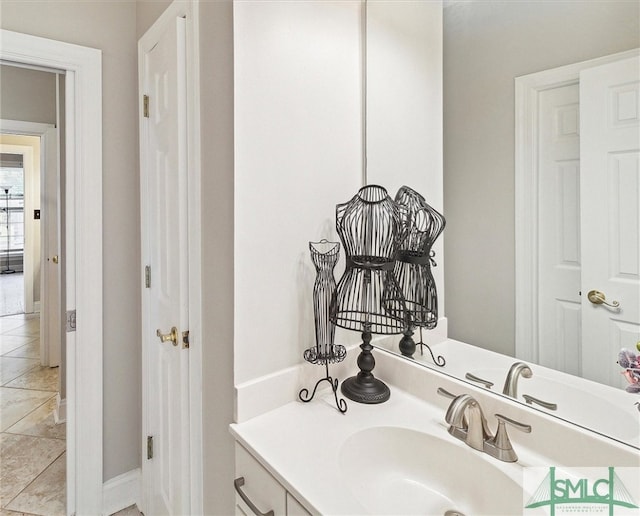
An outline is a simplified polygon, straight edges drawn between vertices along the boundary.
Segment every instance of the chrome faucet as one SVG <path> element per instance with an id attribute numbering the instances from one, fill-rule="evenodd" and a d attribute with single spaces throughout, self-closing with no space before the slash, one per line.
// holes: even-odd
<path id="1" fill-rule="evenodd" d="M 438 393 L 442 395 L 453 399 L 446 412 L 445 419 L 450 426 L 448 430 L 450 434 L 473 448 L 505 462 L 516 462 L 518 458 L 509 438 L 506 428 L 507 423 L 526 433 L 531 433 L 531 426 L 516 421 L 500 414 L 495 414 L 498 424 L 495 436 L 491 434 L 485 416 L 478 402 L 469 393 L 456 396 L 439 387 Z"/>
<path id="2" fill-rule="evenodd" d="M 522 362 L 515 362 L 509 369 L 503 388 L 503 394 L 517 399 L 517 386 L 519 377 L 530 378 L 532 377 L 532 371 L 528 365 Z"/>

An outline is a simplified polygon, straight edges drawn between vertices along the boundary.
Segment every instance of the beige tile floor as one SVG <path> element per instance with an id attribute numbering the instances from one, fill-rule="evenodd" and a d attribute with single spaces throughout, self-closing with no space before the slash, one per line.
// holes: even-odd
<path id="1" fill-rule="evenodd" d="M 17 314 L 0 318 L 0 516 L 56 516 L 65 514 L 66 454 L 66 424 L 55 424 L 53 413 L 56 403 L 55 396 L 58 390 L 58 368 L 41 367 L 39 361 L 40 351 L 39 318 L 33 315 Z M 135 504 L 112 516 L 141 516 Z"/>
<path id="2" fill-rule="evenodd" d="M 66 424 L 55 424 L 53 412 L 58 384 L 58 368 L 41 367 L 39 361 L 39 318 L 32 315 L 18 314 L 0 318 L 0 516 L 12 516 L 29 515 L 52 516 L 65 514 L 65 470 Z"/>

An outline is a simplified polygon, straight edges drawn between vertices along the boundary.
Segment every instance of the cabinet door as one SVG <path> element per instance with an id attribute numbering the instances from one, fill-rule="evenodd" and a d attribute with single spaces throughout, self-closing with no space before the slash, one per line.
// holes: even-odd
<path id="1" fill-rule="evenodd" d="M 287 492 L 286 496 L 287 502 L 287 516 L 311 516 L 311 513 L 308 512 L 297 499 Z"/>
<path id="2" fill-rule="evenodd" d="M 275 516 L 286 516 L 286 491 L 252 455 L 236 442 L 236 480 L 242 478 L 243 482 L 236 486 L 236 515 L 252 515 L 254 512 L 242 498 L 238 490 L 243 493 L 262 515 L 272 510 Z"/>

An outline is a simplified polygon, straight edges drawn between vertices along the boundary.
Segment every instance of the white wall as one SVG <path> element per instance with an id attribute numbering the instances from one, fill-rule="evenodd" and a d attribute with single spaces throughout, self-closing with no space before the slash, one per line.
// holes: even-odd
<path id="1" fill-rule="evenodd" d="M 521 0 L 510 2 L 488 0 L 481 2 L 450 2 L 444 11 L 444 203 L 447 222 L 445 245 L 447 313 L 450 337 L 479 345 L 495 351 L 513 355 L 515 342 L 514 300 L 515 278 L 514 170 L 514 77 L 618 52 L 640 46 L 640 3 L 608 0 L 587 2 L 561 1 L 548 2 Z"/>
<path id="2" fill-rule="evenodd" d="M 385 186 L 393 198 L 401 186 L 406 185 L 421 193 L 432 207 L 443 214 L 442 111 L 442 6 L 440 1 L 419 1 L 375 0 L 367 3 L 366 52 L 367 56 L 366 115 L 367 127 L 367 182 Z M 443 242 L 447 234 L 447 229 L 434 245 L 437 267 L 431 268 L 438 291 L 439 317 L 445 316 Z"/>
<path id="3" fill-rule="evenodd" d="M 204 502 L 205 514 L 225 514 L 233 511 L 233 442 L 227 428 L 233 417 L 233 367 L 236 384 L 301 362 L 303 349 L 314 345 L 310 287 L 315 277 L 308 255 L 308 240 L 335 238 L 334 206 L 349 199 L 362 184 L 362 60 L 360 2 L 248 2 L 231 0 L 200 3 L 202 164 L 202 261 L 205 271 L 202 288 L 203 348 Z M 419 71 L 429 76 L 427 105 L 409 131 L 412 151 L 419 154 L 420 163 L 401 179 L 419 188 L 431 186 L 425 193 L 434 206 L 441 208 L 441 87 L 441 14 L 438 3 L 430 3 L 430 19 L 419 18 L 428 37 L 423 38 L 430 50 L 428 64 Z M 160 13 L 159 3 L 137 2 L 138 37 Z M 394 193 L 399 179 L 395 167 L 385 181 Z M 358 333 L 338 331 L 338 339 L 359 341 Z M 422 84 L 413 89 L 412 96 L 419 95 Z"/>
<path id="4" fill-rule="evenodd" d="M 96 48 L 102 49 L 103 81 L 103 214 L 104 344 L 104 480 L 136 468 L 140 465 L 141 392 L 140 383 L 140 290 L 139 183 L 137 149 L 137 65 L 136 10 L 135 1 L 118 1 L 62 2 L 50 0 L 36 0 L 27 2 L 2 2 L 1 28 Z"/>
<path id="5" fill-rule="evenodd" d="M 314 344 L 310 295 L 314 273 L 308 257 L 308 242 L 325 236 L 335 238 L 333 217 L 336 203 L 349 199 L 361 185 L 361 87 L 359 33 L 359 2 L 234 2 L 228 1 L 203 2 L 199 5 L 202 149 L 202 280 L 203 386 L 204 514 L 231 514 L 234 506 L 233 490 L 234 452 L 228 424 L 233 421 L 234 381 L 241 382 L 301 362 L 303 350 Z M 137 3 L 138 37 L 163 11 L 155 4 L 143 1 Z"/>
<path id="6" fill-rule="evenodd" d="M 349 200 L 361 185 L 362 169 L 362 78 L 360 41 L 361 1 L 332 2 L 238 1 L 234 4 L 235 121 L 235 329 L 235 380 L 238 384 L 301 362 L 304 349 L 314 345 L 311 293 L 315 272 L 309 258 L 308 241 L 335 237 L 335 204 Z"/>
<path id="7" fill-rule="evenodd" d="M 144 34 L 166 9 L 171 4 L 171 0 L 136 0 L 136 28 L 137 40 L 141 38 Z"/>
<path id="8" fill-rule="evenodd" d="M 56 109 L 56 74 L 12 66 L 0 65 L 0 118 L 4 119 L 53 124 L 57 124 Z M 2 27 L 5 28 L 3 19 Z"/>

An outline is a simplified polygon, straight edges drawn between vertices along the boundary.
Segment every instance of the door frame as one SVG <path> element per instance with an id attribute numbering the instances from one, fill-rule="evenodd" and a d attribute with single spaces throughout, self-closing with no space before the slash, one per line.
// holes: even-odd
<path id="1" fill-rule="evenodd" d="M 189 202 L 188 211 L 189 294 L 188 301 L 189 325 L 189 388 L 190 488 L 190 506 L 192 514 L 203 514 L 203 438 L 202 415 L 202 380 L 201 279 L 201 238 L 200 233 L 201 211 L 200 111 L 199 36 L 199 0 L 174 0 L 140 39 L 138 43 L 139 113 L 139 121 L 144 119 L 144 54 L 153 48 L 167 24 L 179 17 L 186 18 L 186 72 L 187 120 L 187 189 Z M 145 505 L 147 498 L 149 479 L 146 463 L 149 393 L 149 372 L 146 358 L 151 345 L 157 346 L 154 329 L 148 326 L 146 297 L 143 283 L 142 302 L 143 323 L 142 328 L 142 484 L 142 500 Z M 145 222 L 147 210 L 144 194 L 145 190 L 148 157 L 140 146 L 141 218 L 142 235 L 146 232 Z M 141 241 L 142 273 L 146 264 L 146 244 Z M 144 125 L 140 124 L 140 142 L 145 141 Z"/>
<path id="2" fill-rule="evenodd" d="M 9 134 L 21 136 L 32 136 L 40 138 L 40 169 L 39 173 L 41 198 L 43 194 L 45 177 L 47 170 L 56 165 L 59 156 L 58 147 L 57 128 L 52 124 L 23 121 L 0 119 L 0 134 Z M 45 297 L 46 274 L 44 264 L 49 253 L 47 247 L 44 243 L 45 235 L 45 226 L 41 224 L 40 233 L 40 254 L 39 259 L 41 275 L 41 281 L 39 309 L 41 329 L 40 333 L 41 337 L 49 333 L 48 327 L 49 323 L 48 315 L 42 311 L 43 305 L 42 301 Z M 58 338 L 58 349 L 51 350 L 50 345 L 41 338 L 40 349 L 40 358 L 42 366 L 52 366 L 51 357 L 60 358 L 59 340 Z M 28 291 L 31 290 L 31 304 L 35 305 L 33 299 L 33 275 L 35 266 L 30 264 L 29 268 L 32 278 L 30 286 L 27 281 L 27 255 L 34 255 L 33 249 L 27 250 L 25 241 L 25 311 L 28 311 Z M 27 207 L 25 202 L 25 223 L 26 225 Z M 29 261 L 34 262 L 36 257 L 30 256 Z M 42 209 L 40 201 L 37 205 Z"/>
<path id="3" fill-rule="evenodd" d="M 77 312 L 75 332 L 67 332 L 66 353 L 67 377 L 67 514 L 102 514 L 103 507 L 103 345 L 102 164 L 102 55 L 100 50 L 1 29 L 0 34 L 0 60 L 30 67 L 40 67 L 66 73 L 65 107 L 66 111 L 66 202 L 64 207 L 66 216 L 66 308 Z"/>
<path id="4" fill-rule="evenodd" d="M 537 363 L 539 356 L 538 320 L 539 273 L 538 220 L 539 188 L 539 166 L 537 159 L 539 148 L 538 134 L 539 128 L 539 94 L 546 90 L 579 83 L 580 72 L 585 69 L 640 55 L 640 48 L 627 51 L 515 78 L 515 354 L 518 359 Z"/>

